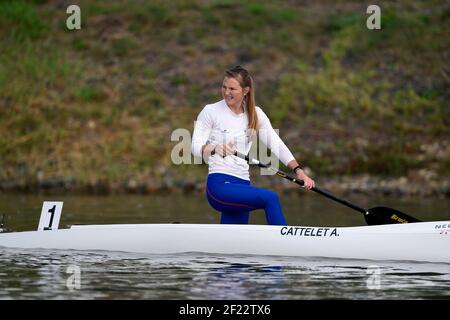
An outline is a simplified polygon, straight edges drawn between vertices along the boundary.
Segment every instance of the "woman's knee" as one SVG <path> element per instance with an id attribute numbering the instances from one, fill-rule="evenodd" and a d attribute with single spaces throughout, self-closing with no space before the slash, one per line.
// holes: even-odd
<path id="1" fill-rule="evenodd" d="M 271 190 L 264 190 L 263 197 L 266 202 L 279 202 L 279 198 L 277 193 Z"/>

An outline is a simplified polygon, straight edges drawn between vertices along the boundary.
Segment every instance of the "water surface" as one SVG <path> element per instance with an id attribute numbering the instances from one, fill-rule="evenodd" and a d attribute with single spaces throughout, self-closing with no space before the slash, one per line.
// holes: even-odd
<path id="1" fill-rule="evenodd" d="M 405 263 L 390 261 L 376 261 L 259 256 L 216 255 L 192 253 L 172 255 L 150 255 L 107 252 L 91 252 L 44 250 L 23 250 L 0 248 L 0 299 L 284 299 L 450 299 L 450 264 Z M 60 226 L 73 224 L 130 223 L 163 223 L 170 222 L 199 223 L 218 223 L 219 217 L 207 204 L 203 196 L 195 195 L 147 196 L 110 196 L 106 197 L 88 196 L 0 195 L 0 213 L 7 214 L 6 223 L 9 228 L 19 231 L 36 229 L 43 200 L 65 201 Z M 366 225 L 361 214 L 320 197 L 291 195 L 282 199 L 283 208 L 290 225 L 326 226 L 347 226 Z M 350 199 L 362 206 L 369 207 L 380 205 L 392 207 L 424 220 L 450 220 L 450 201 L 446 199 L 373 199 L 359 197 Z M 251 223 L 265 224 L 263 211 L 252 213 Z"/>

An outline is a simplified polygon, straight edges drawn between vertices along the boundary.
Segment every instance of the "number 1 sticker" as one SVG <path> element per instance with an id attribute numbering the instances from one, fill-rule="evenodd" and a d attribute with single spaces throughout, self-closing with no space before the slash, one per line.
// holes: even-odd
<path id="1" fill-rule="evenodd" d="M 63 205 L 63 202 L 54 202 L 44 201 L 42 209 L 38 228 L 37 231 L 50 230 L 54 230 L 58 229 L 61 214 Z"/>

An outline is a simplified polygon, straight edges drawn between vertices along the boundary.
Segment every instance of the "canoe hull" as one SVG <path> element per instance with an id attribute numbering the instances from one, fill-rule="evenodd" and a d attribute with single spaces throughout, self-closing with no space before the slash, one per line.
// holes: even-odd
<path id="1" fill-rule="evenodd" d="M 323 227 L 239 225 L 191 224 L 149 224 L 73 226 L 69 229 L 5 233 L 0 234 L 0 246 L 5 247 L 95 251 L 99 250 L 157 254 L 170 254 L 188 252 L 199 252 L 217 254 L 266 255 L 283 256 L 343 258 L 349 259 L 416 261 L 450 263 L 450 221 L 356 227 Z"/>

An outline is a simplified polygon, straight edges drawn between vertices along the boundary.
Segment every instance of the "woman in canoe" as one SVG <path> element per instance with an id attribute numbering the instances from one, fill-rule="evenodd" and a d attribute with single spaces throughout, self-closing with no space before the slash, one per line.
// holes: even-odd
<path id="1" fill-rule="evenodd" d="M 194 156 L 201 157 L 208 163 L 209 167 L 206 188 L 206 195 L 209 203 L 213 208 L 221 213 L 221 224 L 248 224 L 249 218 L 249 212 L 258 209 L 265 209 L 267 223 L 271 225 L 287 225 L 277 194 L 272 191 L 250 185 L 249 167 L 246 161 L 234 155 L 236 150 L 246 154 L 250 150 L 252 134 L 256 133 L 259 139 L 266 144 L 282 163 L 294 171 L 298 179 L 304 180 L 306 188 L 311 189 L 315 184 L 313 180 L 306 175 L 292 154 L 271 126 L 270 120 L 262 110 L 255 105 L 255 91 L 253 81 L 248 71 L 239 65 L 226 71 L 222 86 L 222 94 L 223 100 L 205 106 L 198 116 L 194 130 L 192 144 L 192 152 Z"/>

